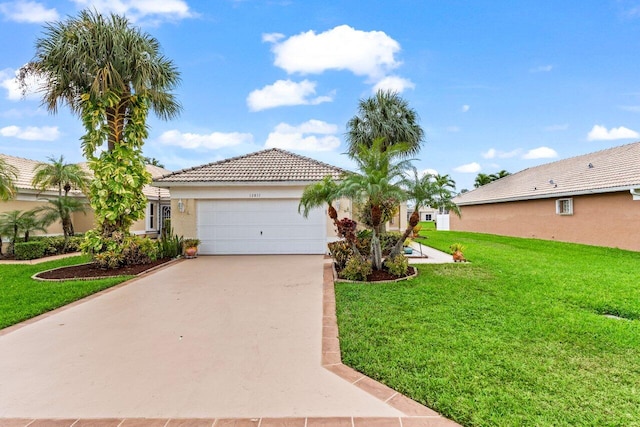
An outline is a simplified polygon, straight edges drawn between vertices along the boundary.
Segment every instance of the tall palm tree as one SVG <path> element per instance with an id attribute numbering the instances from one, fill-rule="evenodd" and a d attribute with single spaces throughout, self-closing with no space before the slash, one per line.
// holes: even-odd
<path id="1" fill-rule="evenodd" d="M 349 145 L 348 154 L 353 157 L 357 155 L 361 144 L 371 148 L 376 140 L 382 138 L 380 149 L 385 150 L 394 145 L 400 143 L 406 144 L 404 152 L 398 154 L 404 157 L 412 156 L 418 153 L 424 140 L 424 133 L 418 122 L 418 115 L 398 93 L 392 91 L 378 90 L 374 96 L 366 99 L 360 100 L 357 114 L 347 124 L 346 138 Z"/>
<path id="2" fill-rule="evenodd" d="M 48 157 L 49 163 L 40 163 L 34 167 L 34 176 L 32 182 L 33 186 L 41 191 L 57 186 L 59 196 L 62 196 L 64 190 L 64 196 L 68 196 L 69 191 L 74 187 L 79 189 L 85 192 L 89 185 L 90 181 L 89 175 L 78 165 L 64 162 L 64 156 L 61 155 L 59 159 L 52 157 Z"/>
<path id="3" fill-rule="evenodd" d="M 15 183 L 18 176 L 18 170 L 12 165 L 8 164 L 4 159 L 0 157 L 0 200 L 8 200 L 14 197 L 16 192 Z"/>
<path id="4" fill-rule="evenodd" d="M 381 222 L 382 212 L 382 206 L 387 200 L 394 199 L 400 201 L 406 198 L 404 190 L 398 185 L 410 164 L 409 160 L 398 160 L 398 158 L 410 148 L 408 143 L 397 143 L 383 150 L 384 138 L 376 138 L 371 146 L 364 143 L 360 144 L 354 156 L 358 173 L 348 175 L 343 182 L 341 193 L 355 200 L 364 202 L 371 207 L 372 228 L 371 251 L 371 258 L 374 269 L 382 269 L 382 255 L 380 241 L 378 236 L 377 229 Z"/>
<path id="5" fill-rule="evenodd" d="M 42 79 L 43 105 L 54 114 L 61 105 L 65 105 L 81 118 L 87 132 L 82 139 L 82 148 L 94 175 L 90 198 L 99 226 L 99 234 L 107 239 L 117 232 L 128 233 L 130 224 L 144 215 L 145 203 L 141 188 L 151 180 L 144 167 L 142 147 L 148 133 L 146 123 L 148 111 L 152 111 L 163 120 L 178 116 L 180 106 L 172 92 L 179 82 L 180 76 L 174 63 L 161 54 L 159 42 L 150 35 L 131 26 L 127 18 L 114 14 L 105 16 L 93 11 L 84 10 L 76 17 L 46 25 L 44 35 L 36 41 L 35 58 L 20 70 L 19 78 L 24 88 L 31 75 Z M 106 143 L 107 150 L 97 155 L 99 148 Z"/>
<path id="6" fill-rule="evenodd" d="M 448 175 L 440 175 L 438 174 L 433 176 L 434 193 L 431 206 L 437 208 L 442 208 L 448 211 L 453 212 L 458 216 L 460 216 L 460 209 L 452 200 L 455 194 L 456 182 Z"/>

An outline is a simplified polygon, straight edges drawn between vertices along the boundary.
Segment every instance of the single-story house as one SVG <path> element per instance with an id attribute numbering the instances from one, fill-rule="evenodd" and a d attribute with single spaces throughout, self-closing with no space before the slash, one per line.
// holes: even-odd
<path id="1" fill-rule="evenodd" d="M 199 254 L 322 254 L 327 252 L 327 242 L 337 239 L 334 225 L 328 217 L 326 207 L 314 209 L 306 219 L 297 210 L 304 187 L 329 175 L 338 180 L 345 171 L 337 167 L 283 150 L 273 148 L 175 172 L 154 180 L 153 185 L 169 189 L 171 193 L 172 224 L 175 234 L 200 239 Z M 350 200 L 342 199 L 334 203 L 339 218 L 350 217 L 354 210 Z M 387 226 L 388 230 L 400 230 L 406 227 L 406 204 L 403 208 Z"/>
<path id="2" fill-rule="evenodd" d="M 35 167 L 42 162 L 23 158 L 0 154 L 0 158 L 17 169 L 18 175 L 15 184 L 17 191 L 16 197 L 8 201 L 0 201 L 0 213 L 16 210 L 25 211 L 47 204 L 46 199 L 58 196 L 58 188 L 52 188 L 42 192 L 33 187 L 32 183 Z M 147 209 L 145 218 L 133 224 L 131 230 L 134 234 L 157 236 L 161 229 L 164 219 L 170 217 L 170 195 L 167 189 L 146 185 L 142 190 L 147 199 Z M 71 189 L 69 196 L 83 199 L 87 205 L 86 213 L 77 212 L 72 215 L 72 221 L 75 232 L 82 233 L 94 228 L 94 215 L 84 194 L 76 189 Z M 147 164 L 147 169 L 154 178 L 168 174 L 170 170 Z M 62 235 L 61 223 L 57 222 L 50 225 L 46 233 L 36 232 L 32 234 Z M 80 164 L 90 175 L 91 173 L 85 162 Z M 2 236 L 5 243 L 9 236 Z"/>
<path id="3" fill-rule="evenodd" d="M 450 230 L 488 233 L 502 235 L 545 239 L 621 248 L 640 252 L 640 141 L 546 164 L 518 172 L 457 196 L 453 200 L 461 209 L 461 218 L 450 216 Z"/>

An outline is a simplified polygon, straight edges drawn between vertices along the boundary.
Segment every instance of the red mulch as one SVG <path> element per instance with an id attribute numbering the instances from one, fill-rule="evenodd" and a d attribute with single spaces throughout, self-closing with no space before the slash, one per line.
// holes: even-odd
<path id="1" fill-rule="evenodd" d="M 63 279 L 86 278 L 111 277 L 123 275 L 136 275 L 166 263 L 172 260 L 170 257 L 164 259 L 160 259 L 148 264 L 136 265 L 113 269 L 103 269 L 92 263 L 59 268 L 55 270 L 39 273 L 36 277 L 47 279 Z"/>

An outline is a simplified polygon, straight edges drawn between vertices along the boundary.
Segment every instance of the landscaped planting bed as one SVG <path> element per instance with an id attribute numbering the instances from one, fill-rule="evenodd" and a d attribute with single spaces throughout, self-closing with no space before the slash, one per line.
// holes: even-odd
<path id="1" fill-rule="evenodd" d="M 407 282 L 362 285 L 342 283 L 336 285 L 337 310 L 343 362 L 455 420 L 464 425 L 564 425 L 627 426 L 640 425 L 640 253 L 580 245 L 459 232 L 438 232 L 429 230 L 423 243 L 445 251 L 452 242 L 462 242 L 469 265 L 420 265 L 418 277 Z"/>

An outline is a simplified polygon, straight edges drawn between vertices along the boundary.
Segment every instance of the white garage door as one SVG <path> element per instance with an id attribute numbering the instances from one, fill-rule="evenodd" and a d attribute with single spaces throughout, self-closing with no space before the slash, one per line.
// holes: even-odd
<path id="1" fill-rule="evenodd" d="M 263 199 L 259 200 L 198 200 L 197 217 L 198 237 L 201 241 L 198 253 L 205 254 L 321 254 L 326 252 L 326 215 L 322 209 L 313 210 L 306 219 L 298 212 L 298 200 Z"/>

